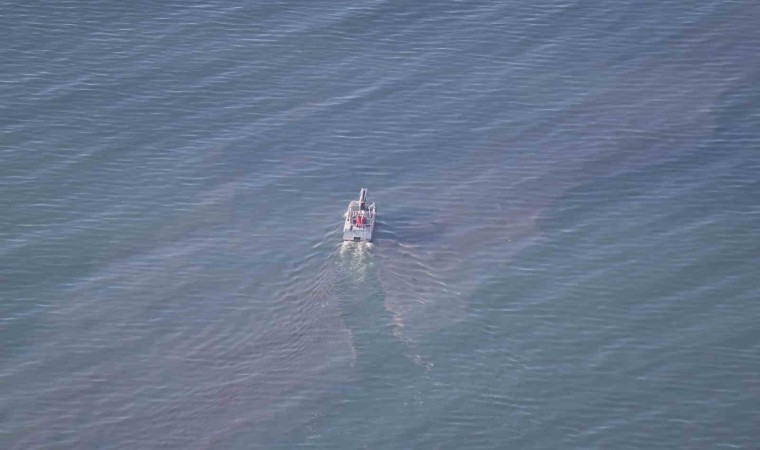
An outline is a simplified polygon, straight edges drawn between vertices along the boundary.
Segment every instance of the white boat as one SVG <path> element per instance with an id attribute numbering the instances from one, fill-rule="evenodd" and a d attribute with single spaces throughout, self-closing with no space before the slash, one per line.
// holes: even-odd
<path id="1" fill-rule="evenodd" d="M 371 241 L 375 224 L 376 214 L 376 208 L 374 203 L 367 205 L 366 200 L 367 189 L 361 188 L 359 200 L 354 200 L 350 202 L 345 217 L 343 232 L 343 240 L 348 241 Z"/>

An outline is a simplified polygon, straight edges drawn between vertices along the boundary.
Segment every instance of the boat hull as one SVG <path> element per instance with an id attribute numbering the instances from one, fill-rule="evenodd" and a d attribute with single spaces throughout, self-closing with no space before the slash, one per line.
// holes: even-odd
<path id="1" fill-rule="evenodd" d="M 354 200 L 349 203 L 348 208 L 344 216 L 343 241 L 371 241 L 373 234 L 377 211 L 374 203 L 366 205 L 366 196 L 367 190 L 363 187 L 360 193 L 359 200 Z"/>

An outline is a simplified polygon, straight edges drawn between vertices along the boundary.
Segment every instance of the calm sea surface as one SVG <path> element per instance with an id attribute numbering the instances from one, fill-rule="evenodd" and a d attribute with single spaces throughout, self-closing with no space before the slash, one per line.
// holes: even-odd
<path id="1" fill-rule="evenodd" d="M 752 0 L 656 1 L 569 0 L 505 1 L 73 1 L 0 0 L 0 445 L 4 449 L 249 449 L 680 449 L 757 448 L 760 439 L 760 3 Z M 341 244 L 342 212 L 363 186 L 378 206 L 379 218 L 374 244 Z"/>

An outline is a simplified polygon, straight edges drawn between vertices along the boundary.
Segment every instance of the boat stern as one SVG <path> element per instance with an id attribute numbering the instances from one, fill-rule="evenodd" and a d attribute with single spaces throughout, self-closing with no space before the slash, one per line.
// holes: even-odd
<path id="1" fill-rule="evenodd" d="M 361 227 L 355 226 L 348 222 L 347 222 L 343 230 L 343 241 L 371 241 L 372 237 L 373 227 L 374 224 Z"/>

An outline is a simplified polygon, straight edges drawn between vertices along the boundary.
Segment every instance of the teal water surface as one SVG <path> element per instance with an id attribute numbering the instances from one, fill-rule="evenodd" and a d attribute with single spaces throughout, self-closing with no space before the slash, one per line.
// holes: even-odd
<path id="1" fill-rule="evenodd" d="M 760 438 L 760 282 L 760 59 L 760 5 L 750 1 L 504 2 L 289 1 L 89 2 L 0 1 L 0 58 L 0 438 L 1 448 L 434 448 L 599 449 L 755 448 Z M 373 244 L 341 243 L 342 212 L 363 186 L 378 206 L 379 219 Z"/>

